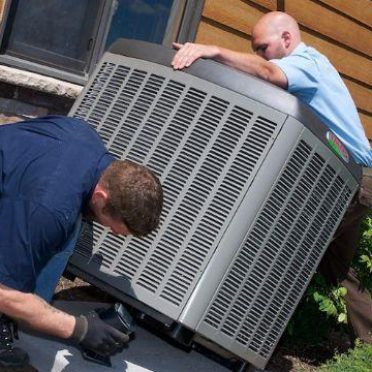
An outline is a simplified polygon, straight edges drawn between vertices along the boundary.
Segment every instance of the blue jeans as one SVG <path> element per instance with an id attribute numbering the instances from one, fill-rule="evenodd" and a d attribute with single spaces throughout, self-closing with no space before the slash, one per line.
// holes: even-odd
<path id="1" fill-rule="evenodd" d="M 68 240 L 65 244 L 61 251 L 52 257 L 41 271 L 36 279 L 36 284 L 34 293 L 43 298 L 46 302 L 51 302 L 56 287 L 57 287 L 59 280 L 63 273 L 67 264 L 69 259 L 73 252 L 81 231 L 81 218 L 80 215 L 75 225 L 74 230 Z"/>

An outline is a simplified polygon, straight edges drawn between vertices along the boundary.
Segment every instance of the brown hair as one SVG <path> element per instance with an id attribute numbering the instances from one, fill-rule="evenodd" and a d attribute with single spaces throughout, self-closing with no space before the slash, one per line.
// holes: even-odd
<path id="1" fill-rule="evenodd" d="M 101 180 L 109 195 L 108 201 L 104 209 L 111 216 L 118 219 L 123 222 L 134 235 L 144 235 L 149 233 L 155 229 L 158 225 L 163 203 L 163 196 L 162 187 L 159 180 L 155 174 L 143 165 L 140 165 L 128 160 L 122 161 L 117 159 L 106 169 L 102 175 Z"/>

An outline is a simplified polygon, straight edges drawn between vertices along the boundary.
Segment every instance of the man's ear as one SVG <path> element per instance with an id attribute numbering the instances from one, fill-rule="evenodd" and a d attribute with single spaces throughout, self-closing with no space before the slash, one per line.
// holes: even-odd
<path id="1" fill-rule="evenodd" d="M 287 50 L 290 46 L 292 41 L 292 36 L 290 32 L 288 31 L 283 31 L 282 35 L 283 43 L 284 41 L 284 46 Z"/>
<path id="2" fill-rule="evenodd" d="M 108 199 L 108 192 L 99 184 L 97 184 L 92 194 L 91 201 L 94 207 L 101 209 L 103 209 L 105 206 Z"/>

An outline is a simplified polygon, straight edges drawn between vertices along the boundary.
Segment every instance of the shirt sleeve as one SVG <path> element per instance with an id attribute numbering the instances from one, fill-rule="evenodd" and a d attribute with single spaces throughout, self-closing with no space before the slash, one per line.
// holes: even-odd
<path id="1" fill-rule="evenodd" d="M 275 64 L 283 71 L 287 78 L 288 82 L 288 91 L 296 96 L 304 102 L 309 103 L 318 89 L 319 76 L 319 72 L 317 64 L 312 58 L 302 55 L 291 55 L 280 59 L 269 60 L 270 62 Z"/>
<path id="2" fill-rule="evenodd" d="M 37 276 L 41 269 L 48 261 L 60 248 L 66 239 L 66 235 L 65 230 L 56 217 L 46 208 L 42 206 L 20 198 L 2 197 L 0 201 L 0 283 L 21 291 L 30 292 L 34 290 L 35 282 Z"/>

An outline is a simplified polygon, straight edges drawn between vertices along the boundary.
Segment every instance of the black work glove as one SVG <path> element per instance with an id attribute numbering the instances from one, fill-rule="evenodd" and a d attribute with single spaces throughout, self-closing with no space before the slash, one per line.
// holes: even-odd
<path id="1" fill-rule="evenodd" d="M 90 313 L 76 317 L 76 325 L 71 338 L 79 343 L 83 349 L 87 349 L 103 356 L 110 356 L 122 351 L 129 341 L 129 337 L 125 334 L 110 326 L 100 319 L 99 315 L 94 311 L 90 312 Z"/>

